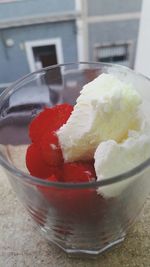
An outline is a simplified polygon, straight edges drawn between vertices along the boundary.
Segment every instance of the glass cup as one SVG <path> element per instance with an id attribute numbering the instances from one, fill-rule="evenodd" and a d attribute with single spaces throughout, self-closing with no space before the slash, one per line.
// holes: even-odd
<path id="1" fill-rule="evenodd" d="M 57 104 L 66 102 L 74 105 L 81 89 L 87 83 L 102 73 L 112 73 L 125 82 L 131 82 L 143 98 L 143 104 L 147 115 L 150 116 L 150 81 L 142 75 L 137 74 L 128 68 L 111 64 L 97 63 L 77 63 L 75 64 L 57 65 L 46 68 L 30 74 L 21 79 L 4 91 L 0 98 L 0 163 L 7 173 L 10 183 L 20 200 L 47 241 L 52 242 L 71 255 L 81 255 L 94 256 L 99 254 L 114 245 L 124 240 L 129 228 L 133 223 L 139 214 L 143 206 L 149 192 L 150 184 L 150 158 L 135 168 L 118 176 L 99 181 L 86 183 L 76 183 L 48 182 L 30 175 L 26 169 L 25 158 L 27 146 L 30 142 L 28 134 L 28 127 L 33 118 L 45 107 L 51 107 Z M 110 193 L 106 196 L 101 193 L 101 189 L 105 193 L 105 190 Z"/>

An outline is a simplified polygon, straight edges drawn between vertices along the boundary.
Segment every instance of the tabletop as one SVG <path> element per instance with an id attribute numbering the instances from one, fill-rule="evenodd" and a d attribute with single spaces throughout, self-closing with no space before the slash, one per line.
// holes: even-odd
<path id="1" fill-rule="evenodd" d="M 116 246 L 110 250 L 102 254 L 96 259 L 86 259 L 70 258 L 58 248 L 53 245 L 49 245 L 37 231 L 32 224 L 32 221 L 16 197 L 9 183 L 6 175 L 3 169 L 0 167 L 0 267 L 64 267 L 76 267 L 74 266 L 83 267 L 124 267 L 150 267 L 150 196 L 146 201 L 144 209 L 137 223 L 133 226 L 124 242 Z"/>

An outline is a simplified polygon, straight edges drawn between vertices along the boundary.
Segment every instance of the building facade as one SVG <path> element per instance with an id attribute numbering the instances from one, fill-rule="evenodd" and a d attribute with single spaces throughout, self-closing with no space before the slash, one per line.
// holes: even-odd
<path id="1" fill-rule="evenodd" d="M 150 78 L 150 69 L 149 65 L 150 51 L 149 46 L 150 48 L 150 29 L 149 31 L 150 23 L 150 18 L 149 14 L 150 8 L 150 1 L 148 0 L 143 0 L 142 8 L 142 12 L 141 17 L 139 31 L 137 48 L 136 52 L 135 69 L 136 71 L 141 73 L 144 75 L 145 75 Z"/>
<path id="2" fill-rule="evenodd" d="M 71 62 L 84 61 L 98 61 L 111 62 L 123 64 L 133 68 L 134 62 L 135 54 L 142 0 L 128 0 L 124 1 L 116 0 L 49 0 L 0 0 L 0 83 L 2 88 L 13 81 L 30 72 L 49 65 Z"/>

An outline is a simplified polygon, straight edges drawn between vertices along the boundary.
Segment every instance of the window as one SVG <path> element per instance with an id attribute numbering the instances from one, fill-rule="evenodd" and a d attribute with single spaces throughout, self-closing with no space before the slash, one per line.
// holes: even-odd
<path id="1" fill-rule="evenodd" d="M 95 60 L 97 61 L 109 63 L 115 63 L 124 65 L 129 66 L 131 65 L 130 54 L 131 43 L 116 43 L 112 44 L 108 44 L 96 45 L 94 50 L 95 56 Z"/>
<path id="2" fill-rule="evenodd" d="M 63 55 L 61 39 L 60 38 L 57 38 L 53 39 L 48 39 L 29 41 L 25 42 L 25 46 L 27 57 L 27 58 L 31 72 L 42 68 L 45 67 L 57 64 L 62 64 L 63 62 Z"/>
<path id="3" fill-rule="evenodd" d="M 33 48 L 33 53 L 35 61 L 36 66 L 37 70 L 38 68 L 47 67 L 51 65 L 54 65 L 58 63 L 57 60 L 56 46 L 54 45 L 47 45 L 45 46 L 41 46 L 33 47 L 32 50 Z"/>
<path id="4" fill-rule="evenodd" d="M 25 42 L 25 48 L 28 62 L 29 66 L 31 72 L 38 70 L 42 68 L 57 64 L 62 64 L 63 62 L 63 56 L 62 43 L 60 38 L 56 38 L 52 39 L 46 39 L 30 41 Z M 50 73 L 48 70 L 45 76 L 45 80 L 39 82 L 43 82 L 44 83 L 44 85 L 46 80 L 46 84 L 59 84 L 59 86 L 62 82 L 61 70 L 63 69 L 58 68 L 56 72 L 56 70 L 52 71 L 51 69 Z"/>

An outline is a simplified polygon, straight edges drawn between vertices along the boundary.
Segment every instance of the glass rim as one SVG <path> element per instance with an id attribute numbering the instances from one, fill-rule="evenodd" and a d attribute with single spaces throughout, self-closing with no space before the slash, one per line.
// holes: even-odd
<path id="1" fill-rule="evenodd" d="M 36 177 L 26 173 L 20 170 L 14 166 L 5 159 L 3 155 L 0 154 L 0 165 L 10 172 L 18 178 L 23 179 L 22 181 L 32 184 L 51 187 L 52 186 L 59 188 L 66 188 L 73 189 L 78 188 L 78 189 L 101 187 L 113 184 L 129 179 L 145 170 L 146 168 L 150 166 L 150 157 L 135 167 L 126 172 L 100 180 L 101 181 L 83 182 L 78 182 L 74 183 L 72 182 L 66 183 L 68 182 L 53 182 L 47 181 L 41 178 Z M 74 62 L 63 64 L 59 64 L 47 67 L 28 74 L 19 79 L 10 86 L 4 90 L 4 91 L 0 96 L 0 105 L 2 104 L 11 92 L 13 90 L 24 81 L 35 74 L 41 73 L 44 71 L 50 70 L 55 68 L 69 66 L 74 65 L 72 66 L 85 65 L 93 65 L 107 67 L 114 67 L 117 69 L 123 69 L 146 80 L 150 83 L 150 78 L 147 77 L 125 66 L 115 64 L 99 62 L 93 62 Z"/>

